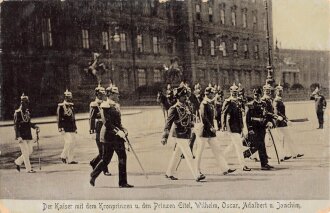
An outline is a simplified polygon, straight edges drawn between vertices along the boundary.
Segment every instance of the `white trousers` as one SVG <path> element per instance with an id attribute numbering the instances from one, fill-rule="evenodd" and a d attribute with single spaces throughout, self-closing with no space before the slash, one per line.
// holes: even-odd
<path id="1" fill-rule="evenodd" d="M 64 140 L 64 146 L 63 150 L 61 154 L 61 158 L 67 159 L 67 163 L 69 163 L 73 161 L 74 159 L 74 150 L 76 146 L 76 141 L 75 134 L 77 133 L 71 132 L 66 132 L 63 134 Z"/>
<path id="2" fill-rule="evenodd" d="M 230 146 L 229 144 L 224 151 L 225 156 L 226 155 L 232 151 L 234 149 L 235 149 L 236 155 L 240 168 L 242 168 L 245 166 L 245 162 L 243 153 L 245 150 L 244 145 L 243 147 L 242 141 L 243 141 L 240 133 L 229 133 L 231 140 Z"/>
<path id="3" fill-rule="evenodd" d="M 291 136 L 291 135 L 290 131 L 288 127 L 278 127 L 277 129 L 276 127 L 277 135 L 281 152 L 281 158 L 285 157 L 286 156 L 297 156 L 298 152 L 297 152 L 295 143 Z"/>
<path id="4" fill-rule="evenodd" d="M 285 156 L 285 151 L 283 145 L 283 136 L 278 129 L 279 128 L 272 128 L 274 129 L 270 129 L 271 133 L 273 136 L 274 142 L 276 146 L 277 151 L 279 158 L 279 159 L 283 159 Z M 273 143 L 269 134 L 268 130 L 266 130 L 265 142 L 266 144 L 266 149 L 270 149 L 268 148 L 274 149 L 273 147 Z M 271 146 L 267 146 L 267 144 L 271 144 Z M 268 141 L 268 142 L 266 141 L 267 139 Z"/>
<path id="5" fill-rule="evenodd" d="M 29 158 L 33 151 L 33 141 L 31 140 L 23 140 L 23 141 L 19 143 L 19 144 L 21 151 L 22 155 L 18 157 L 15 161 L 15 164 L 21 166 L 24 161 L 24 163 L 25 167 L 27 172 L 31 170 L 32 170 L 30 160 Z"/>
<path id="6" fill-rule="evenodd" d="M 206 137 L 196 137 L 197 146 L 196 155 L 196 167 L 198 175 L 201 172 L 200 167 L 202 156 L 203 151 L 205 147 L 205 144 L 208 143 L 216 160 L 216 161 L 222 172 L 227 172 L 229 169 L 229 167 L 219 147 L 219 142 L 216 137 L 204 138 Z"/>
<path id="7" fill-rule="evenodd" d="M 189 139 L 183 139 L 174 137 L 171 139 L 173 139 L 176 145 L 175 150 L 174 150 L 169 163 L 166 173 L 167 176 L 172 176 L 180 160 L 181 155 L 183 154 L 185 158 L 184 160 L 186 161 L 189 168 L 195 180 L 197 177 L 198 176 L 195 169 L 194 168 L 194 161 L 193 156 L 190 149 L 189 144 Z"/>

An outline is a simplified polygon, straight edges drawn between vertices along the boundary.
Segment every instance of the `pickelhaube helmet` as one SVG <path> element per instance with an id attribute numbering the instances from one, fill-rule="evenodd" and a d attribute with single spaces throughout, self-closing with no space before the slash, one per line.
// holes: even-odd
<path id="1" fill-rule="evenodd" d="M 106 93 L 109 94 L 119 94 L 119 91 L 118 86 L 117 88 L 114 84 L 110 83 L 109 87 L 106 88 Z"/>
<path id="2" fill-rule="evenodd" d="M 245 91 L 241 83 L 239 83 L 238 86 L 238 92 L 240 93 L 244 93 Z"/>
<path id="3" fill-rule="evenodd" d="M 67 97 L 72 97 L 72 94 L 67 88 L 65 92 L 64 91 L 64 96 Z"/>
<path id="4" fill-rule="evenodd" d="M 281 86 L 280 81 L 279 84 L 274 88 L 278 91 L 283 91 L 283 87 Z"/>
<path id="5" fill-rule="evenodd" d="M 230 88 L 230 92 L 238 92 L 238 88 L 234 82 L 233 84 Z"/>
<path id="6" fill-rule="evenodd" d="M 206 87 L 204 93 L 205 95 L 209 94 L 213 93 L 211 94 L 215 94 L 216 91 L 215 88 L 209 85 L 210 86 Z"/>
<path id="7" fill-rule="evenodd" d="M 20 98 L 22 102 L 23 101 L 29 101 L 29 97 L 24 94 L 24 92 L 23 92 Z"/>
<path id="8" fill-rule="evenodd" d="M 96 95 L 101 94 L 105 94 L 105 88 L 100 85 L 100 82 L 97 87 L 95 89 L 95 93 Z"/>
<path id="9" fill-rule="evenodd" d="M 188 94 L 187 88 L 184 86 L 180 85 L 179 87 L 174 89 L 174 95 L 178 98 L 180 97 Z"/>
<path id="10" fill-rule="evenodd" d="M 263 90 L 271 90 L 272 88 L 273 87 L 269 84 L 267 83 L 263 86 Z"/>

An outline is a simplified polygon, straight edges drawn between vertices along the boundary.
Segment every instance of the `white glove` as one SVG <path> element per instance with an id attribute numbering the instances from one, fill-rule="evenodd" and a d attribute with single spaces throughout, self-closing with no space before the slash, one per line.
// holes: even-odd
<path id="1" fill-rule="evenodd" d="M 125 138 L 126 136 L 125 132 L 124 132 L 121 130 L 120 130 L 115 134 L 122 138 Z"/>
<path id="2" fill-rule="evenodd" d="M 268 122 L 266 126 L 269 128 L 273 128 L 273 124 L 270 122 Z"/>
<path id="3" fill-rule="evenodd" d="M 283 117 L 282 116 L 278 116 L 277 119 L 277 120 L 282 121 L 283 121 Z"/>
<path id="4" fill-rule="evenodd" d="M 17 138 L 17 139 L 19 143 L 23 141 L 24 140 L 20 137 Z"/>

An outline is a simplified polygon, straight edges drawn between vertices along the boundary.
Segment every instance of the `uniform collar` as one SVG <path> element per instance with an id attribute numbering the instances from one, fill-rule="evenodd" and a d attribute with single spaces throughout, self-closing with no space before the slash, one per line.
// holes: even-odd
<path id="1" fill-rule="evenodd" d="M 206 96 L 204 97 L 204 101 L 206 101 L 208 103 L 212 103 L 213 101 L 214 100 L 210 99 Z"/>
<path id="2" fill-rule="evenodd" d="M 96 97 L 95 100 L 95 102 L 99 103 L 99 104 L 103 102 L 103 100 L 99 99 Z"/>
<path id="3" fill-rule="evenodd" d="M 73 103 L 71 102 L 69 102 L 65 100 L 63 102 L 64 105 L 73 105 Z"/>

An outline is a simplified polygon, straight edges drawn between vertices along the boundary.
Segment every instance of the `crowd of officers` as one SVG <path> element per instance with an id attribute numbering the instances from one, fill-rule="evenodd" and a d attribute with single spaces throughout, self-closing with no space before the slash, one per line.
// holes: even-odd
<path id="1" fill-rule="evenodd" d="M 248 99 L 244 94 L 244 90 L 241 85 L 237 86 L 233 84 L 230 88 L 230 97 L 226 99 L 219 87 L 209 85 L 204 91 L 204 95 L 202 98 L 200 85 L 195 85 L 193 94 L 187 84 L 181 83 L 178 88 L 170 89 L 166 94 L 171 96 L 172 104 L 169 111 L 161 141 L 164 146 L 170 138 L 175 142 L 175 147 L 167 168 L 165 177 L 171 180 L 177 180 L 173 173 L 182 159 L 185 159 L 194 179 L 198 182 L 206 178 L 202 172 L 201 165 L 202 156 L 205 145 L 209 144 L 220 171 L 225 175 L 233 172 L 238 169 L 245 171 L 252 171 L 246 164 L 246 159 L 257 159 L 254 155 L 258 152 L 261 170 L 270 170 L 275 168 L 268 164 L 268 157 L 265 142 L 265 136 L 267 132 L 273 135 L 277 144 L 283 144 L 285 138 L 285 146 L 277 145 L 278 152 L 281 161 L 304 156 L 297 151 L 298 149 L 291 137 L 287 127 L 290 122 L 286 116 L 285 107 L 282 97 L 283 93 L 283 87 L 279 85 L 275 88 L 275 98 L 271 97 L 272 87 L 267 84 L 263 86 L 263 91 L 259 89 L 253 89 L 253 99 Z M 121 123 L 121 115 L 119 101 L 119 89 L 111 83 L 106 89 L 100 86 L 95 88 L 95 100 L 90 103 L 89 132 L 96 135 L 96 144 L 98 148 L 98 154 L 89 162 L 92 169 L 90 176 L 90 184 L 94 186 L 97 177 L 102 173 L 106 176 L 111 176 L 108 166 L 115 151 L 118 157 L 119 187 L 129 188 L 134 186 L 127 183 L 126 163 L 127 159 L 125 145 L 128 133 Z M 21 98 L 21 104 L 14 114 L 14 124 L 16 136 L 22 153 L 15 161 L 15 165 L 18 172 L 24 162 L 27 173 L 34 173 L 30 163 L 29 157 L 32 153 L 33 147 L 31 128 L 39 132 L 39 127 L 31 122 L 29 107 L 29 97 L 23 94 Z M 64 147 L 60 157 L 61 161 L 65 164 L 78 164 L 74 157 L 77 130 L 74 107 L 72 100 L 72 93 L 66 89 L 64 93 L 64 101 L 58 104 L 57 117 L 58 131 L 62 133 L 64 141 Z M 324 98 L 316 88 L 311 97 L 316 103 L 316 109 L 319 120 L 319 128 L 323 128 L 323 116 L 326 105 Z M 225 157 L 233 148 L 239 164 L 239 168 L 230 168 Z M 219 145 L 224 135 L 223 131 L 229 133 L 231 142 L 224 151 L 220 150 Z M 217 127 L 213 121 L 216 120 Z"/>

